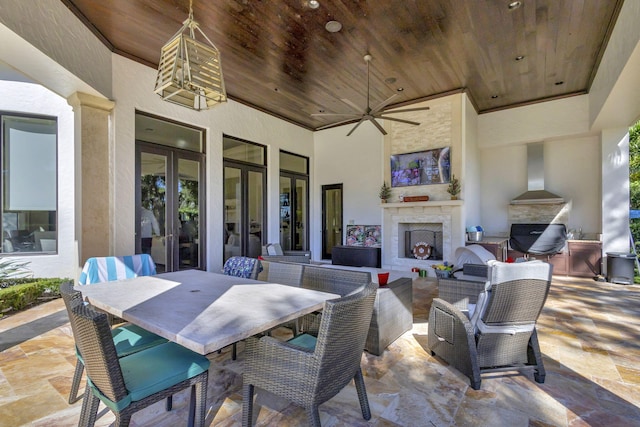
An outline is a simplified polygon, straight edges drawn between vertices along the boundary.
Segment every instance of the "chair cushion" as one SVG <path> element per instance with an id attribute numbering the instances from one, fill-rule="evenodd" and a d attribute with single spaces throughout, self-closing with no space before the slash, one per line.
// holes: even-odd
<path id="1" fill-rule="evenodd" d="M 112 256 L 108 257 L 95 257 L 87 259 L 84 265 L 78 281 L 81 285 L 119 280 L 141 276 L 156 275 L 156 267 L 154 262 L 150 255 L 146 254 L 137 254 L 128 256 L 116 257 Z"/>
<path id="2" fill-rule="evenodd" d="M 307 350 L 314 351 L 316 346 L 317 338 L 309 334 L 301 334 L 287 341 L 290 344 Z"/>
<path id="3" fill-rule="evenodd" d="M 257 268 L 257 273 L 261 272 L 263 268 L 259 260 L 255 258 L 243 257 L 230 257 L 225 263 L 223 267 L 223 274 L 231 276 L 246 278 L 252 278 Z"/>
<path id="4" fill-rule="evenodd" d="M 115 411 L 120 411 L 128 406 L 133 402 L 138 401 L 170 387 L 183 381 L 194 377 L 208 370 L 210 363 L 207 358 L 175 343 L 169 342 L 124 357 L 119 360 L 126 388 L 129 393 L 127 397 L 117 402 L 113 402 L 100 393 L 93 384 L 89 383 L 94 394 L 103 401 L 106 406 Z"/>
<path id="5" fill-rule="evenodd" d="M 162 337 L 133 324 L 127 324 L 115 328 L 111 331 L 118 356 L 119 357 L 123 357 L 151 347 L 168 342 L 168 340 Z"/>

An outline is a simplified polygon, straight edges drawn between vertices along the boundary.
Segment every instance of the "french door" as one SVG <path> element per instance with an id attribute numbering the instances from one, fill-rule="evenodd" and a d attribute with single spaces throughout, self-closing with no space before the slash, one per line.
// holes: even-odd
<path id="1" fill-rule="evenodd" d="M 308 250 L 308 177 L 289 173 L 281 172 L 280 177 L 280 243 L 283 250 Z"/>
<path id="2" fill-rule="evenodd" d="M 266 237 L 264 233 L 266 221 L 265 215 L 266 173 L 262 167 L 224 160 L 224 194 L 225 242 L 224 261 L 233 256 L 244 256 L 255 258 L 261 255 L 263 242 Z"/>
<path id="3" fill-rule="evenodd" d="M 204 264 L 204 211 L 204 154 L 137 141 L 136 146 L 136 175 L 138 179 L 136 185 L 136 253 L 147 253 L 152 256 L 158 272 L 166 272 L 189 269 L 202 269 Z"/>
<path id="4" fill-rule="evenodd" d="M 342 244 L 343 214 L 343 184 L 322 185 L 322 219 L 323 223 L 322 234 L 322 259 L 331 259 L 332 255 L 331 253 L 334 246 Z"/>

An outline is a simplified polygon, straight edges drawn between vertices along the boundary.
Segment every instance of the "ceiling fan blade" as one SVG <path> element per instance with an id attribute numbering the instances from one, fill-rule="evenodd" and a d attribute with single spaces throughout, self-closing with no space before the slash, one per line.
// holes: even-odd
<path id="1" fill-rule="evenodd" d="M 419 108 L 414 108 L 399 110 L 390 110 L 384 111 L 385 114 L 398 113 L 410 112 L 415 111 L 425 111 L 430 109 L 430 107 L 417 107 Z"/>
<path id="2" fill-rule="evenodd" d="M 311 117 L 328 117 L 333 116 L 352 117 L 354 118 L 361 117 L 361 114 L 351 113 L 313 113 L 315 114 L 310 114 Z"/>
<path id="3" fill-rule="evenodd" d="M 315 129 L 316 130 L 322 130 L 338 126 L 344 124 L 353 123 L 355 118 L 359 117 L 361 116 L 356 116 L 358 117 L 348 119 L 333 123 L 321 126 Z"/>
<path id="4" fill-rule="evenodd" d="M 387 133 L 383 127 L 376 121 L 374 117 L 370 118 L 369 119 L 378 129 L 383 135 L 387 135 Z"/>
<path id="5" fill-rule="evenodd" d="M 421 123 L 412 121 L 400 119 L 383 115 L 378 115 L 375 117 L 381 118 L 387 120 L 393 121 L 400 122 L 413 125 L 421 125 L 419 124 Z"/>
<path id="6" fill-rule="evenodd" d="M 354 103 L 348 99 L 344 98 L 341 98 L 340 100 L 345 103 L 349 105 L 355 109 L 357 111 L 361 111 L 362 109 L 362 108 L 358 106 Z"/>
<path id="7" fill-rule="evenodd" d="M 398 94 L 394 94 L 385 100 L 373 109 L 372 108 L 371 114 L 375 114 L 375 113 L 380 111 L 394 99 L 395 99 L 395 97 L 399 96 Z"/>
<path id="8" fill-rule="evenodd" d="M 347 135 L 348 136 L 349 136 L 364 122 L 365 118 L 363 117 L 358 122 L 351 130 Z"/>

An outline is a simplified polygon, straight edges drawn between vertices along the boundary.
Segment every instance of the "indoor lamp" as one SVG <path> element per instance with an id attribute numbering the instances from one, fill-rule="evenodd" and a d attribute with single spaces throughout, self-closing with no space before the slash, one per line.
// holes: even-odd
<path id="1" fill-rule="evenodd" d="M 189 16 L 181 28 L 162 48 L 155 88 L 154 92 L 161 96 L 164 100 L 197 110 L 207 109 L 227 101 L 221 65 L 220 53 L 215 46 L 200 29 L 198 24 L 193 18 L 193 10 L 190 2 Z M 199 32 L 208 44 L 195 40 L 195 29 Z"/>

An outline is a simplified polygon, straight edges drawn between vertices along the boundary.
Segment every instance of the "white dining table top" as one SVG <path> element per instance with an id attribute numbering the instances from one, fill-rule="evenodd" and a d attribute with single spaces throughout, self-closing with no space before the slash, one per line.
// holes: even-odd
<path id="1" fill-rule="evenodd" d="M 201 354 L 207 354 L 323 307 L 324 301 L 339 297 L 339 295 L 279 284 L 268 283 L 197 270 L 187 270 L 76 287 L 87 301 L 96 307 L 146 329 Z"/>

